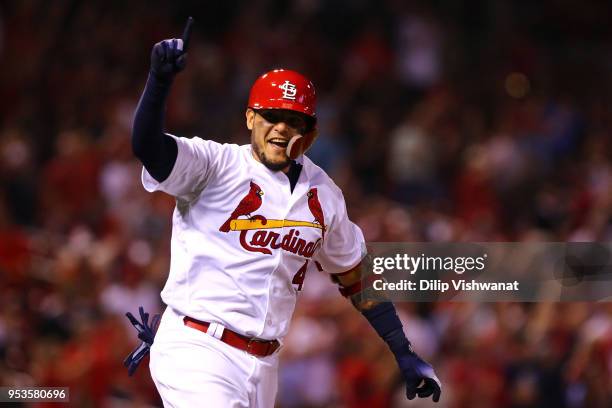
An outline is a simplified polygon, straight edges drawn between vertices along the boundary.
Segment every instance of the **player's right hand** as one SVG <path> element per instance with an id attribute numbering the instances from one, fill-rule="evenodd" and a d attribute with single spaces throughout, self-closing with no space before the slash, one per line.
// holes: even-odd
<path id="1" fill-rule="evenodd" d="M 177 39 L 166 39 L 154 45 L 151 54 L 151 73 L 159 79 L 166 80 L 171 80 L 174 76 L 185 68 L 187 51 L 193 23 L 193 18 L 189 16 L 183 34 L 183 38 Z"/>

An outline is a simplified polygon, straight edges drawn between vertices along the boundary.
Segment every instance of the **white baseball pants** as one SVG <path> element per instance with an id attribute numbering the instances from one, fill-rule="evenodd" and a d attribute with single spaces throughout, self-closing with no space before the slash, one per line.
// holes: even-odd
<path id="1" fill-rule="evenodd" d="M 195 407 L 228 408 L 273 408 L 277 390 L 278 352 L 266 357 L 256 357 L 222 342 L 208 334 L 184 325 L 183 316 L 168 306 L 162 317 L 150 354 L 150 367 L 151 375 L 166 408 L 191 408 Z"/>

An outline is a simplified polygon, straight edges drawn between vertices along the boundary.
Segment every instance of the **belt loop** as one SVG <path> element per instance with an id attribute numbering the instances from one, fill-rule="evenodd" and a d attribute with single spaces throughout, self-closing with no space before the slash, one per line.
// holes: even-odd
<path id="1" fill-rule="evenodd" d="M 207 330 L 207 334 L 208 334 L 220 340 L 222 336 L 224 331 L 224 326 L 215 322 L 211 322 Z"/>
<path id="2" fill-rule="evenodd" d="M 223 339 L 222 338 L 225 328 L 223 325 L 219 324 L 218 324 L 215 330 L 215 337 L 219 339 Z"/>

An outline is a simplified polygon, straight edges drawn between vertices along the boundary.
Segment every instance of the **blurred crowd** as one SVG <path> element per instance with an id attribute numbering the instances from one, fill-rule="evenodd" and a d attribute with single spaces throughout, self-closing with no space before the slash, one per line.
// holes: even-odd
<path id="1" fill-rule="evenodd" d="M 147 194 L 140 184 L 140 165 L 130 151 L 131 118 L 147 76 L 150 49 L 156 41 L 179 35 L 187 15 L 197 20 L 185 71 L 176 79 L 167 110 L 166 127 L 171 133 L 242 144 L 249 142 L 243 114 L 250 86 L 260 73 L 281 66 L 305 72 L 317 84 L 320 137 L 308 156 L 329 173 L 345 194 L 350 217 L 361 226 L 368 242 L 605 241 L 612 241 L 612 126 L 611 93 L 612 51 L 611 4 L 601 1 L 576 6 L 573 2 L 342 0 L 263 0 L 214 2 L 114 1 L 105 2 L 9 0 L 0 5 L 0 386 L 69 386 L 72 407 L 161 407 L 145 365 L 130 379 L 121 361 L 136 344 L 136 335 L 123 314 L 142 305 L 151 312 L 163 310 L 158 296 L 168 272 L 172 198 L 159 193 Z M 443 383 L 442 407 L 608 407 L 612 402 L 612 303 L 595 303 L 400 303 L 397 309 L 416 351 L 433 364 Z M 308 275 L 282 354 L 278 406 L 284 408 L 431 406 L 429 401 L 407 402 L 392 354 L 323 273 Z"/>

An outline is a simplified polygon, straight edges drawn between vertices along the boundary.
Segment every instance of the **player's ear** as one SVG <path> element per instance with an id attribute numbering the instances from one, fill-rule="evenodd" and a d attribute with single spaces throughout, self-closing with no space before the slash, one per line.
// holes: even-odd
<path id="1" fill-rule="evenodd" d="M 245 113 L 246 117 L 246 125 L 249 130 L 252 130 L 254 125 L 255 115 L 255 113 L 253 109 L 249 108 L 248 107 Z"/>

